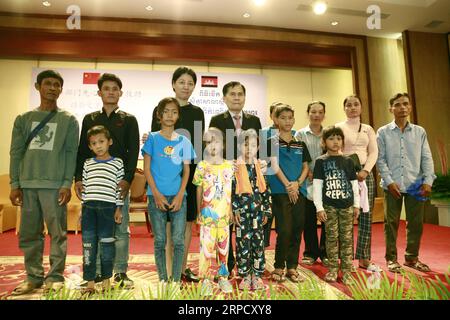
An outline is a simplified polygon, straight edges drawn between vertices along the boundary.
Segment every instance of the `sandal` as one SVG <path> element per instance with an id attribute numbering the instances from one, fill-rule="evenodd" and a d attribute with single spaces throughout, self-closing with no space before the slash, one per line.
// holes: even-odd
<path id="1" fill-rule="evenodd" d="M 16 296 L 26 294 L 31 292 L 36 289 L 40 288 L 43 285 L 41 284 L 35 284 L 27 280 L 25 280 L 25 281 L 16 287 L 11 293 L 11 295 Z"/>
<path id="2" fill-rule="evenodd" d="M 389 271 L 395 273 L 400 273 L 402 269 L 401 265 L 396 261 L 388 261 L 387 266 Z"/>
<path id="3" fill-rule="evenodd" d="M 284 270 L 282 269 L 277 269 L 277 268 L 272 272 L 272 276 L 271 277 L 274 281 L 279 282 L 284 282 L 286 280 L 284 274 Z"/>
<path id="4" fill-rule="evenodd" d="M 305 281 L 304 277 L 303 277 L 298 273 L 296 269 L 288 269 L 287 272 L 286 277 L 291 281 L 295 283 L 301 282 Z"/>
<path id="5" fill-rule="evenodd" d="M 422 272 L 430 272 L 431 270 L 427 265 L 423 263 L 418 260 L 416 261 L 405 261 L 404 265 L 411 268 L 415 269 Z"/>
<path id="6" fill-rule="evenodd" d="M 328 272 L 327 272 L 324 278 L 325 281 L 328 282 L 336 282 L 337 280 L 338 275 L 336 271 L 330 271 Z"/>

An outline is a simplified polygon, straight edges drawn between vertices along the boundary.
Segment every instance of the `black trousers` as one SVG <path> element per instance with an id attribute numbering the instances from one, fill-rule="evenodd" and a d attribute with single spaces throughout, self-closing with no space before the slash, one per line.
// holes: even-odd
<path id="1" fill-rule="evenodd" d="M 269 247 L 270 245 L 270 237 L 272 228 L 272 224 L 274 219 L 274 214 L 272 214 L 264 226 L 264 245 L 265 247 Z M 274 209 L 272 204 L 272 213 Z"/>
<path id="2" fill-rule="evenodd" d="M 315 259 L 319 258 L 322 260 L 327 257 L 325 244 L 326 238 L 324 223 L 321 224 L 321 229 L 320 244 L 319 241 L 317 231 L 318 228 L 317 223 L 316 208 L 313 202 L 305 198 L 305 218 L 304 231 L 303 235 L 305 243 L 305 249 L 302 257 L 307 257 Z"/>
<path id="3" fill-rule="evenodd" d="M 291 203 L 287 194 L 272 194 L 274 213 L 276 220 L 276 231 L 277 233 L 274 268 L 284 269 L 286 267 L 288 269 L 296 269 L 298 265 L 300 245 L 302 233 L 304 227 L 305 207 L 305 199 L 300 193 L 298 201 L 294 204 Z"/>

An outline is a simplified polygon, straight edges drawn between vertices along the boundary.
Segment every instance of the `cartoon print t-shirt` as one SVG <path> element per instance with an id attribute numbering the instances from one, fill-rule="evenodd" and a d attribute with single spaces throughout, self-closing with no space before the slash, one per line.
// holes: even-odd
<path id="1" fill-rule="evenodd" d="M 203 190 L 202 199 L 200 206 L 201 214 L 197 220 L 199 224 L 210 227 L 224 227 L 230 225 L 231 215 L 231 195 L 233 172 L 233 164 L 229 161 L 225 161 L 219 165 L 210 164 L 205 161 L 201 161 L 197 166 L 192 183 L 197 186 L 202 186 Z"/>
<path id="2" fill-rule="evenodd" d="M 353 205 L 353 193 L 351 181 L 357 179 L 353 161 L 349 158 L 344 156 L 334 156 L 324 155 L 317 158 L 314 170 L 313 178 L 323 180 L 322 197 L 324 205 L 331 206 L 337 208 L 347 208 Z"/>
<path id="3" fill-rule="evenodd" d="M 151 172 L 157 188 L 159 192 L 166 196 L 172 196 L 178 193 L 182 182 L 183 164 L 184 162 L 195 158 L 196 155 L 192 145 L 188 138 L 182 135 L 178 135 L 176 139 L 172 140 L 168 140 L 158 132 L 152 132 L 149 136 L 142 149 L 142 155 L 148 154 L 151 158 Z M 152 190 L 148 185 L 147 192 L 148 195 L 152 195 Z"/>

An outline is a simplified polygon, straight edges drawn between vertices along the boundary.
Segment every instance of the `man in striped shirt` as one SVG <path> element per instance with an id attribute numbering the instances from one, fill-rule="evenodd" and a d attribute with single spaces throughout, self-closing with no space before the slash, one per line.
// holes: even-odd
<path id="1" fill-rule="evenodd" d="M 323 222 L 321 228 L 320 243 L 317 232 L 317 224 L 316 209 L 312 200 L 312 184 L 315 160 L 324 153 L 321 144 L 323 130 L 322 123 L 325 117 L 325 111 L 326 107 L 324 102 L 320 101 L 313 101 L 307 105 L 307 112 L 309 120 L 309 124 L 305 127 L 297 131 L 296 136 L 297 139 L 304 142 L 308 149 L 311 160 L 308 164 L 309 168 L 309 172 L 308 177 L 305 181 L 307 189 L 307 196 L 305 202 L 305 218 L 304 233 L 305 249 L 303 253 L 302 263 L 308 265 L 313 265 L 319 257 L 321 261 L 326 267 L 328 262 L 325 245 L 325 226 Z"/>
<path id="2" fill-rule="evenodd" d="M 83 204 L 81 221 L 83 249 L 83 279 L 88 282 L 87 287 L 82 290 L 84 294 L 94 294 L 95 279 L 97 273 L 102 275 L 104 290 L 109 287 L 113 271 L 115 252 L 115 241 L 114 232 L 116 223 L 121 224 L 123 200 L 120 193 L 119 182 L 124 178 L 124 167 L 122 159 L 110 156 L 109 147 L 113 143 L 109 131 L 103 126 L 95 126 L 87 131 L 87 138 L 89 142 L 89 148 L 94 152 L 95 156 L 86 160 L 83 167 L 82 180 L 83 185 L 82 198 Z M 100 256 L 101 264 L 101 270 L 96 270 L 96 263 L 97 251 L 99 242 L 102 252 Z"/>

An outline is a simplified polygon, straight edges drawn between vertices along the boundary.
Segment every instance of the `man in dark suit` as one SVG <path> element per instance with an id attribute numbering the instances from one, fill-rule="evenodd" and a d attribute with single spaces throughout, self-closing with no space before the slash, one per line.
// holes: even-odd
<path id="1" fill-rule="evenodd" d="M 223 99 L 229 110 L 212 117 L 211 119 L 209 127 L 215 127 L 221 130 L 226 138 L 227 159 L 237 159 L 237 136 L 244 130 L 253 129 L 258 132 L 262 128 L 260 120 L 257 116 L 252 115 L 243 111 L 246 95 L 246 89 L 242 84 L 236 81 L 232 81 L 224 85 L 222 92 L 223 92 Z M 231 277 L 235 264 L 235 260 L 232 243 L 232 235 L 233 225 L 230 225 L 230 237 L 228 261 L 228 269 Z"/>

